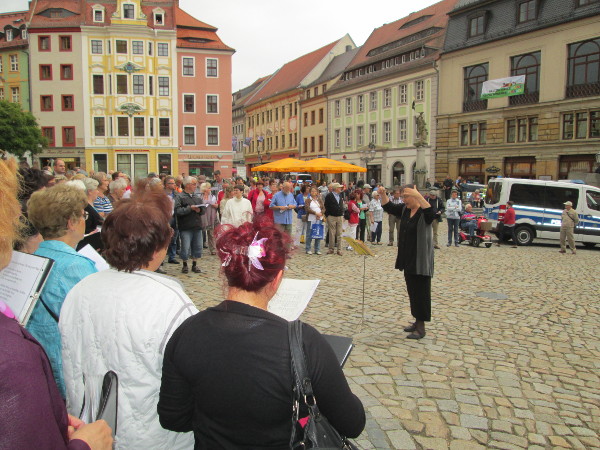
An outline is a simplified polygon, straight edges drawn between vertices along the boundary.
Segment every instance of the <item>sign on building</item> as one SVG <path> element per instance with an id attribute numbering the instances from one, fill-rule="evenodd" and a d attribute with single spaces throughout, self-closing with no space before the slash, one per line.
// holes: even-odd
<path id="1" fill-rule="evenodd" d="M 482 88 L 481 99 L 485 99 L 496 98 L 519 95 L 524 93 L 525 81 L 525 75 L 516 76 L 486 81 L 485 81 Z"/>

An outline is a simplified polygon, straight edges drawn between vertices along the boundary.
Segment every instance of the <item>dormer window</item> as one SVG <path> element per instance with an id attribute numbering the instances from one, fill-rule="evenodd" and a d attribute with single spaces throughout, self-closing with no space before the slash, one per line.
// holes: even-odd
<path id="1" fill-rule="evenodd" d="M 8 41 L 12 41 L 13 39 L 13 30 L 9 28 L 10 29 L 6 29 L 6 40 Z"/>
<path id="2" fill-rule="evenodd" d="M 486 26 L 486 12 L 480 12 L 473 15 L 468 16 L 468 37 L 470 38 L 478 36 L 482 36 L 485 32 Z"/>
<path id="3" fill-rule="evenodd" d="M 522 23 L 533 21 L 537 18 L 537 0 L 527 0 L 518 4 L 518 12 L 517 23 L 521 24 Z"/>
<path id="4" fill-rule="evenodd" d="M 104 15 L 102 10 L 95 9 L 93 13 L 94 15 L 94 22 L 104 22 Z"/>
<path id="5" fill-rule="evenodd" d="M 27 39 L 28 35 L 27 29 L 23 28 L 21 31 L 21 39 Z"/>
<path id="6" fill-rule="evenodd" d="M 154 15 L 154 23 L 155 25 L 160 26 L 164 25 L 164 14 L 162 13 L 155 12 Z"/>
<path id="7" fill-rule="evenodd" d="M 126 19 L 134 19 L 135 17 L 135 6 L 132 4 L 124 4 L 123 7 L 123 18 Z"/>

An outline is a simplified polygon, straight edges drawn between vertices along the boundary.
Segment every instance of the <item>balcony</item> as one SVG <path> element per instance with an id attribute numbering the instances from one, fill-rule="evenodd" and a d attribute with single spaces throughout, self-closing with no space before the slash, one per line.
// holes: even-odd
<path id="1" fill-rule="evenodd" d="M 596 96 L 600 96 L 600 82 L 596 82 L 594 83 L 580 84 L 571 86 L 567 86 L 566 91 L 566 98 L 574 98 Z"/>
<path id="2" fill-rule="evenodd" d="M 467 101 L 463 102 L 463 112 L 471 112 L 485 110 L 487 109 L 487 105 L 488 101 L 486 100 L 469 100 L 471 101 Z"/>
<path id="3" fill-rule="evenodd" d="M 509 105 L 514 106 L 530 104 L 534 104 L 539 102 L 539 92 L 532 92 L 523 94 L 509 97 Z"/>

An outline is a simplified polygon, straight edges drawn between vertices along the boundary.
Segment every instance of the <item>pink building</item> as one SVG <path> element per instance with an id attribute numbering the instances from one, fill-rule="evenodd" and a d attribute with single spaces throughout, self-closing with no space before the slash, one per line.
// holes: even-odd
<path id="1" fill-rule="evenodd" d="M 177 7 L 176 11 L 177 35 L 177 78 L 179 98 L 178 122 L 179 126 L 179 172 L 192 175 L 205 175 L 212 177 L 214 170 L 220 170 L 223 176 L 228 177 L 232 175 L 233 152 L 232 143 L 231 76 L 232 67 L 231 60 L 234 50 L 223 43 L 217 35 L 217 28 L 199 21 Z"/>

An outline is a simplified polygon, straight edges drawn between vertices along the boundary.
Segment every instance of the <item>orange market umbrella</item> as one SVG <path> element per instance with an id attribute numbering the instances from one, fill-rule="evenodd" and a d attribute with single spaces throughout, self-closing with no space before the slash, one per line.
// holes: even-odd
<path id="1" fill-rule="evenodd" d="M 252 168 L 251 171 L 254 172 L 260 171 L 269 172 L 288 172 L 293 171 L 304 170 L 303 165 L 305 165 L 305 162 L 298 159 L 292 158 L 286 158 L 279 160 L 275 161 L 258 166 Z"/>
<path id="2" fill-rule="evenodd" d="M 327 158 L 315 158 L 315 159 L 304 162 L 304 167 L 301 168 L 307 172 L 324 173 L 336 173 L 359 172 L 367 172 L 367 169 L 353 164 L 348 163 Z"/>

